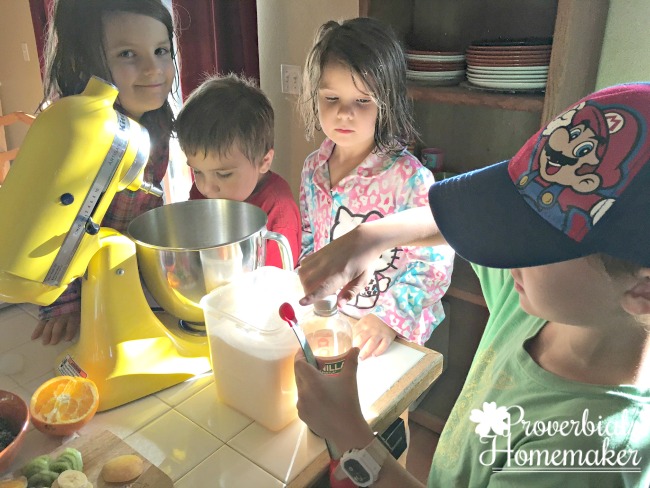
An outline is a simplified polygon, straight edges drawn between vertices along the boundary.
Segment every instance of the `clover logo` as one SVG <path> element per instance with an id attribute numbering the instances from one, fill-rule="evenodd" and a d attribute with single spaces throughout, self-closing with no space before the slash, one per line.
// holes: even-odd
<path id="1" fill-rule="evenodd" d="M 497 435 L 502 435 L 509 430 L 509 425 L 510 415 L 506 407 L 497 407 L 496 402 L 483 402 L 483 410 L 475 409 L 471 410 L 470 420 L 478 424 L 474 431 L 482 437 L 487 437 L 491 430 Z"/>

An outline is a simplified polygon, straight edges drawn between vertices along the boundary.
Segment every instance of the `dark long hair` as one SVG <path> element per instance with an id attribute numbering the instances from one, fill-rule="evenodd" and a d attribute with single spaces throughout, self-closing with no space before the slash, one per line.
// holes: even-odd
<path id="1" fill-rule="evenodd" d="M 418 135 L 413 122 L 412 107 L 408 97 L 406 85 L 406 62 L 403 50 L 391 29 L 375 19 L 360 17 L 339 22 L 329 21 L 320 27 L 305 65 L 299 103 L 299 107 L 305 121 L 307 138 L 311 139 L 314 129 L 318 128 L 318 90 L 323 68 L 330 62 L 338 62 L 349 68 L 351 72 L 365 83 L 378 107 L 378 114 L 375 129 L 375 144 L 379 150 L 399 151 Z"/>
<path id="2" fill-rule="evenodd" d="M 174 27 L 171 13 L 160 0 L 57 0 L 53 8 L 44 55 L 45 62 L 44 97 L 40 107 L 55 99 L 81 93 L 92 76 L 97 76 L 107 81 L 113 82 L 104 51 L 104 33 L 103 20 L 106 15 L 116 12 L 121 12 L 145 15 L 163 23 L 167 29 L 170 43 L 173 47 Z M 140 121 L 145 127 L 150 128 L 154 125 L 163 129 L 163 133 L 171 133 L 175 116 L 167 100 L 161 108 L 144 113 Z M 178 86 L 178 69 L 176 69 L 175 86 Z M 172 48 L 172 57 L 176 66 L 175 53 Z"/>

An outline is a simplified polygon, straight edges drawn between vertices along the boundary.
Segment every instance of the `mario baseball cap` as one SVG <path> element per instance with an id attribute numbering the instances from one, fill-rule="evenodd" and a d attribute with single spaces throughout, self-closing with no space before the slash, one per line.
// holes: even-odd
<path id="1" fill-rule="evenodd" d="M 576 258 L 596 253 L 601 253 L 650 267 L 650 90 L 650 83 L 634 83 L 609 87 L 587 96 L 561 114 L 527 141 L 512 159 L 436 183 L 429 189 L 429 203 L 441 233 L 456 252 L 470 262 L 495 268 L 513 268 L 542 265 Z"/>

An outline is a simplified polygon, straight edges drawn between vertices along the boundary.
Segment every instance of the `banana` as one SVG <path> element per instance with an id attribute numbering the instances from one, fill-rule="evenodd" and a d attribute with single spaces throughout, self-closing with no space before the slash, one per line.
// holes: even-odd
<path id="1" fill-rule="evenodd" d="M 89 481 L 82 487 L 85 488 L 94 488 L 94 485 L 92 484 L 93 483 Z M 55 481 L 50 488 L 60 488 L 60 485 L 58 484 L 58 480 L 55 480 Z M 5 488 L 1 486 L 0 484 L 0 488 Z M 21 488 L 23 487 L 19 487 L 17 488 Z"/>
<path id="2" fill-rule="evenodd" d="M 56 480 L 59 488 L 86 488 L 88 483 L 88 478 L 83 472 L 74 470 L 66 470 L 60 474 Z"/>

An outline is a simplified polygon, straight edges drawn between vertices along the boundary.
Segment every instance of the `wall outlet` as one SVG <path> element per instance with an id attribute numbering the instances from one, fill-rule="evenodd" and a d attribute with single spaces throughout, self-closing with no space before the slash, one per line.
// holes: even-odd
<path id="1" fill-rule="evenodd" d="M 299 93 L 301 80 L 301 71 L 300 66 L 293 65 L 289 65 L 281 64 L 281 93 L 292 94 L 296 95 Z"/>

